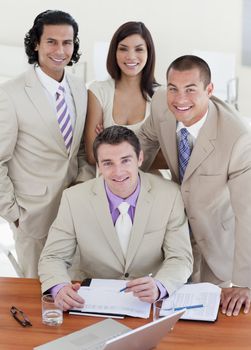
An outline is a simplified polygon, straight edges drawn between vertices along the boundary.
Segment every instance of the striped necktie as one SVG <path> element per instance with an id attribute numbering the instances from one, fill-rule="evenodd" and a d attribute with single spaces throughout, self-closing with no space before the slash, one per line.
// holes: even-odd
<path id="1" fill-rule="evenodd" d="M 118 211 L 119 209 L 120 214 L 117 220 L 116 219 L 115 227 L 120 243 L 124 256 L 126 256 L 129 241 L 132 227 L 132 222 L 129 214 L 128 213 L 129 207 L 130 209 L 130 204 L 124 201 L 118 206 Z"/>
<path id="2" fill-rule="evenodd" d="M 65 89 L 60 84 L 58 90 L 56 93 L 56 101 L 57 119 L 59 124 L 60 130 L 62 134 L 66 148 L 68 153 L 70 152 L 71 142 L 72 144 L 73 133 L 70 116 L 64 95 Z"/>
<path id="3" fill-rule="evenodd" d="M 180 131 L 180 138 L 178 142 L 178 151 L 179 163 L 179 167 L 180 183 L 182 183 L 186 168 L 188 164 L 191 153 L 191 150 L 188 138 L 189 133 L 186 128 L 182 128 Z"/>

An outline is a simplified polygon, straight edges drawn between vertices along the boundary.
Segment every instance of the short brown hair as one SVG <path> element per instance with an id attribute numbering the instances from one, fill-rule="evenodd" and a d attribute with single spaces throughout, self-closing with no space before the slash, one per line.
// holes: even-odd
<path id="1" fill-rule="evenodd" d="M 199 69 L 201 78 L 204 83 L 204 87 L 206 88 L 211 81 L 211 71 L 209 65 L 201 58 L 197 56 L 193 55 L 184 55 L 174 60 L 170 65 L 167 70 L 166 77 L 168 81 L 168 76 L 171 69 L 178 70 L 176 71 L 181 71 L 190 70 L 195 68 Z"/>
<path id="2" fill-rule="evenodd" d="M 133 147 L 138 159 L 141 149 L 141 148 L 139 140 L 135 133 L 131 130 L 123 126 L 115 125 L 114 126 L 108 127 L 103 130 L 96 138 L 94 141 L 93 146 L 93 151 L 96 162 L 98 162 L 98 149 L 102 144 L 117 145 L 118 145 L 124 142 L 127 142 Z"/>

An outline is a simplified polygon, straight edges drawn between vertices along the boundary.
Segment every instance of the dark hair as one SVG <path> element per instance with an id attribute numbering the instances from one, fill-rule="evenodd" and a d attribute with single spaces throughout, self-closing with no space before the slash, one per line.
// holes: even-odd
<path id="1" fill-rule="evenodd" d="M 209 65 L 201 58 L 197 56 L 193 55 L 184 55 L 174 60 L 170 65 L 167 70 L 166 77 L 168 81 L 168 75 L 171 69 L 172 69 L 180 71 L 190 70 L 194 68 L 195 68 L 199 69 L 201 78 L 204 83 L 204 87 L 207 87 L 208 85 L 211 81 L 211 73 Z"/>
<path id="2" fill-rule="evenodd" d="M 142 22 L 137 22 L 131 21 L 127 22 L 120 26 L 114 34 L 110 43 L 107 59 L 106 65 L 108 71 L 110 75 L 115 81 L 120 80 L 121 76 L 121 71 L 117 63 L 116 55 L 118 44 L 124 39 L 129 36 L 136 34 L 140 35 L 144 39 L 146 43 L 148 55 L 146 64 L 142 72 L 142 76 L 140 86 L 142 94 L 145 100 L 148 100 L 148 96 L 152 97 L 154 91 L 154 87 L 159 85 L 156 81 L 154 77 L 155 59 L 155 50 L 153 41 L 150 32 Z"/>
<path id="3" fill-rule="evenodd" d="M 72 65 L 78 61 L 80 57 L 80 53 L 78 53 L 79 47 L 78 29 L 78 25 L 71 15 L 65 12 L 57 10 L 46 10 L 37 16 L 34 21 L 33 26 L 25 36 L 24 43 L 25 47 L 25 51 L 28 57 L 29 64 L 38 63 L 38 53 L 35 49 L 40 40 L 43 33 L 44 25 L 63 25 L 65 24 L 73 26 L 74 36 L 73 40 L 74 44 L 74 49 L 73 54 L 68 66 Z"/>
<path id="4" fill-rule="evenodd" d="M 133 147 L 138 159 L 140 152 L 141 148 L 139 140 L 135 133 L 131 130 L 123 126 L 116 125 L 105 128 L 95 139 L 93 145 L 93 151 L 96 162 L 98 162 L 98 148 L 103 144 L 116 145 L 120 144 L 124 142 L 127 142 Z"/>

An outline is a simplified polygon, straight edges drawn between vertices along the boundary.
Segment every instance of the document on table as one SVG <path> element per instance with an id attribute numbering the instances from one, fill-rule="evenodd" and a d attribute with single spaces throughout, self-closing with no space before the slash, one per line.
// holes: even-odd
<path id="1" fill-rule="evenodd" d="M 102 316 L 102 314 L 109 316 L 114 315 L 125 315 L 144 318 L 149 318 L 150 312 L 151 304 L 141 301 L 131 293 L 120 292 L 120 290 L 126 286 L 127 281 L 122 280 L 118 280 L 92 279 L 89 287 L 81 287 L 78 292 L 81 297 L 85 300 L 85 306 L 81 309 L 74 309 L 70 310 L 70 313 L 80 314 L 93 313 L 93 315 L 98 315 Z"/>
<path id="2" fill-rule="evenodd" d="M 220 301 L 221 289 L 217 286 L 210 283 L 196 283 L 194 284 L 187 284 L 182 287 L 175 292 L 171 297 L 164 300 L 162 304 L 162 314 L 170 314 L 170 310 L 174 308 L 180 308 L 188 306 L 192 308 L 188 308 L 185 313 L 180 319 L 191 320 L 209 321 L 214 322 L 217 318 Z"/>

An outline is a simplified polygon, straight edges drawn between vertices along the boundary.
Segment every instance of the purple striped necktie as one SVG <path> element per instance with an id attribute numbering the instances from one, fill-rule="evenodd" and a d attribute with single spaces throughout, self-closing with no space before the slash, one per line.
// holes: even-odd
<path id="1" fill-rule="evenodd" d="M 57 119 L 59 124 L 60 130 L 62 134 L 66 148 L 68 153 L 70 152 L 71 142 L 72 144 L 73 133 L 70 116 L 64 95 L 65 89 L 60 84 L 58 90 L 56 93 L 56 101 Z"/>
<path id="2" fill-rule="evenodd" d="M 179 165 L 179 169 L 180 181 L 182 184 L 183 179 L 189 160 L 191 154 L 191 150 L 188 138 L 189 134 L 188 130 L 186 128 L 182 128 L 180 131 L 180 139 L 178 143 L 178 147 Z"/>

